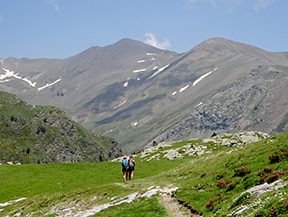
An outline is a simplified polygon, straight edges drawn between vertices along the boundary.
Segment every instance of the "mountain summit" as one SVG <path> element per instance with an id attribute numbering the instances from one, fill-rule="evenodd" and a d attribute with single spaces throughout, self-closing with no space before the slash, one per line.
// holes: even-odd
<path id="1" fill-rule="evenodd" d="M 89 129 L 114 138 L 119 142 L 124 152 L 136 151 L 152 144 L 153 140 L 159 142 L 174 139 L 184 139 L 199 138 L 209 136 L 214 132 L 253 130 L 275 133 L 287 130 L 287 91 L 288 53 L 272 53 L 253 46 L 232 41 L 221 38 L 211 38 L 182 54 L 159 49 L 138 41 L 127 39 L 123 39 L 112 45 L 104 47 L 92 47 L 76 55 L 63 60 L 53 59 L 20 59 L 10 58 L 1 60 L 0 79 L 0 90 L 14 93 L 32 104 L 55 105 L 66 111 L 74 120 Z"/>

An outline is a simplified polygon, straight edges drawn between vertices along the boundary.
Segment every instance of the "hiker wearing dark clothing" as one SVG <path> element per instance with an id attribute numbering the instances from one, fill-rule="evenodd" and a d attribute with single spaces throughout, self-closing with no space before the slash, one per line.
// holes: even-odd
<path id="1" fill-rule="evenodd" d="M 125 182 L 128 178 L 128 169 L 127 171 L 128 163 L 127 156 L 125 155 L 122 160 L 122 166 L 123 178 L 123 182 Z"/>
<path id="2" fill-rule="evenodd" d="M 128 166 L 129 180 L 133 180 L 133 175 L 135 168 L 136 163 L 135 160 L 134 160 L 132 155 L 130 155 L 128 162 Z"/>

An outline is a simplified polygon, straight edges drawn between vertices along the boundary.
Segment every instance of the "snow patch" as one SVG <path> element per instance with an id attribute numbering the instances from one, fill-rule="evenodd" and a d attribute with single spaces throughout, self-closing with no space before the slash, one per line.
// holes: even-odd
<path id="1" fill-rule="evenodd" d="M 154 55 L 158 55 L 154 53 L 147 53 L 145 54 L 149 56 Z"/>
<path id="2" fill-rule="evenodd" d="M 183 87 L 179 90 L 180 93 L 186 90 L 189 86 L 190 85 L 187 85 Z"/>
<path id="3" fill-rule="evenodd" d="M 159 67 L 157 66 L 155 66 L 154 65 L 153 70 L 155 70 Z"/>
<path id="4" fill-rule="evenodd" d="M 138 122 L 134 122 L 133 125 L 136 126 L 138 125 Z"/>
<path id="5" fill-rule="evenodd" d="M 212 73 L 218 69 L 219 68 L 215 68 L 215 69 L 201 76 L 197 79 L 194 81 L 193 86 L 194 86 L 206 77 L 210 75 Z"/>
<path id="6" fill-rule="evenodd" d="M 193 108 L 196 108 L 204 103 L 202 101 Z"/>
<path id="7" fill-rule="evenodd" d="M 140 81 L 140 78 L 137 78 L 138 81 Z"/>
<path id="8" fill-rule="evenodd" d="M 5 75 L 0 75 L 0 80 L 3 80 L 0 82 L 4 82 L 11 81 L 6 79 L 6 78 L 13 77 L 17 79 L 22 80 L 29 83 L 30 86 L 35 87 L 35 86 L 37 82 L 34 82 L 34 83 L 28 79 L 27 78 L 23 78 L 20 76 L 18 76 L 18 72 L 16 75 L 15 72 L 5 68 L 1 68 L 5 71 Z"/>
<path id="9" fill-rule="evenodd" d="M 146 71 L 148 69 L 140 69 L 138 70 L 134 70 L 133 73 L 136 73 Z"/>
<path id="10" fill-rule="evenodd" d="M 153 61 L 155 60 L 155 59 L 154 57 L 149 60 Z"/>
<path id="11" fill-rule="evenodd" d="M 60 79 L 57 80 L 50 84 L 48 83 L 44 86 L 38 88 L 38 91 L 42 90 L 55 84 L 59 82 L 60 81 L 62 80 Z"/>
<path id="12" fill-rule="evenodd" d="M 6 80 L 0 80 L 0 83 L 2 83 L 10 81 L 9 79 L 4 79 Z"/>
<path id="13" fill-rule="evenodd" d="M 22 80 L 27 82 L 27 84 L 28 82 L 30 86 L 35 87 L 35 86 L 37 82 L 32 83 L 31 81 L 26 78 L 23 78 Z"/>
<path id="14" fill-rule="evenodd" d="M 125 104 L 127 100 L 125 98 L 125 101 L 114 107 L 113 110 L 114 110 L 121 106 Z"/>
<path id="15" fill-rule="evenodd" d="M 177 95 L 177 91 L 175 91 L 172 93 L 173 97 L 176 93 Z"/>
<path id="16" fill-rule="evenodd" d="M 150 79 L 154 77 L 160 73 L 168 67 L 169 67 L 170 64 L 167 65 L 163 67 L 158 70 L 147 79 Z"/>
<path id="17" fill-rule="evenodd" d="M 142 63 L 146 61 L 144 60 L 141 60 L 137 61 L 137 63 Z"/>
<path id="18" fill-rule="evenodd" d="M 128 81 L 127 81 L 122 85 L 125 87 L 129 86 L 128 85 Z"/>

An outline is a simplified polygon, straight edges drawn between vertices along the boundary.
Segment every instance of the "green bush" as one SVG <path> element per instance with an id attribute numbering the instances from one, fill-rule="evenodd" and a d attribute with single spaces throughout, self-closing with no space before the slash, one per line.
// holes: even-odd
<path id="1" fill-rule="evenodd" d="M 248 174 L 252 172 L 248 169 L 244 167 L 239 167 L 235 169 L 234 172 L 234 176 L 238 176 L 242 177 L 247 175 Z"/>

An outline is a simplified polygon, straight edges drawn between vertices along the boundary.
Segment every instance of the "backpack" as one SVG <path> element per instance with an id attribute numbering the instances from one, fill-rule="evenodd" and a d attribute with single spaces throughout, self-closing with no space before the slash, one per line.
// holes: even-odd
<path id="1" fill-rule="evenodd" d="M 130 160 L 129 165 L 129 167 L 132 167 L 130 168 L 134 167 L 134 161 L 132 160 Z"/>
<path id="2" fill-rule="evenodd" d="M 126 168 L 128 164 L 128 160 L 127 159 L 123 159 L 122 162 L 122 167 L 125 168 Z"/>

